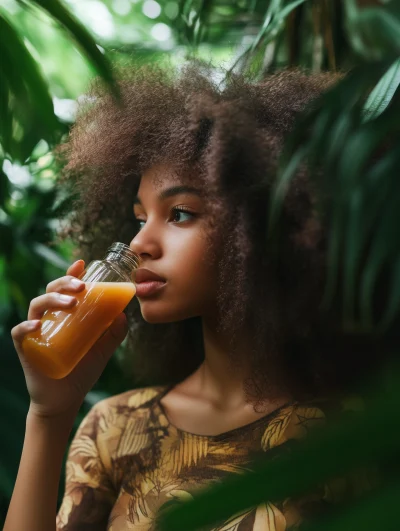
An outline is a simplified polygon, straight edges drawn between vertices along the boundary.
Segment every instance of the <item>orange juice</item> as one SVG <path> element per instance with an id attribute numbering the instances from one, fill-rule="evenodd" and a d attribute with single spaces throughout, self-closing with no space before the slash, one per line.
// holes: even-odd
<path id="1" fill-rule="evenodd" d="M 26 335 L 22 345 L 24 353 L 28 361 L 36 368 L 51 378 L 60 379 L 69 374 L 78 363 L 127 305 L 136 293 L 135 285 L 131 282 L 86 282 L 86 287 L 82 292 L 75 294 L 77 302 L 73 308 L 66 310 L 52 311 L 48 310 L 41 319 L 42 324 L 40 329 Z"/>

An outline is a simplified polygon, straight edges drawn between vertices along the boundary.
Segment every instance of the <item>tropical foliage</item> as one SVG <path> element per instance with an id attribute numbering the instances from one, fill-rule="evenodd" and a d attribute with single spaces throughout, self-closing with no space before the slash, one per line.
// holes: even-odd
<path id="1" fill-rule="evenodd" d="M 225 62 L 227 69 L 246 71 L 256 79 L 282 66 L 299 64 L 312 70 L 331 69 L 354 70 L 321 99 L 320 106 L 303 115 L 284 152 L 270 217 L 271 238 L 279 228 L 279 206 L 286 187 L 298 165 L 307 162 L 321 191 L 333 192 L 333 200 L 322 206 L 332 222 L 330 241 L 331 274 L 326 289 L 326 306 L 339 289 L 343 300 L 343 324 L 348 330 L 384 336 L 397 317 L 400 301 L 400 260 L 397 230 L 399 196 L 400 142 L 399 126 L 400 40 L 400 1 L 379 2 L 372 0 L 242 0 L 235 2 L 216 0 L 157 1 L 153 0 L 68 0 L 5 0 L 0 7 L 0 259 L 0 432 L 0 523 L 10 498 L 22 447 L 28 396 L 9 332 L 15 324 L 25 319 L 30 299 L 44 292 L 47 282 L 65 272 L 73 250 L 69 244 L 55 248 L 50 244 L 61 217 L 67 212 L 70 198 L 58 196 L 56 185 L 57 168 L 51 150 L 73 122 L 75 103 L 93 74 L 100 74 L 113 91 L 111 61 L 136 62 L 161 60 L 166 53 L 178 62 L 188 53 Z M 387 378 L 366 393 L 366 413 L 349 413 L 347 420 L 272 462 L 259 462 L 252 477 L 244 475 L 165 515 L 164 528 L 185 531 L 219 521 L 266 499 L 280 500 L 350 468 L 367 463 L 385 466 L 385 487 L 337 513 L 328 522 L 316 523 L 315 529 L 331 530 L 397 528 L 395 496 L 399 493 L 395 466 L 386 466 L 396 462 L 399 435 L 397 424 L 399 405 L 398 367 L 391 367 Z M 97 399 L 133 387 L 125 377 L 117 354 L 88 398 L 76 422 Z M 376 323 L 373 300 L 383 275 L 388 293 L 381 319 Z M 396 352 L 398 344 L 393 342 L 390 347 Z"/>

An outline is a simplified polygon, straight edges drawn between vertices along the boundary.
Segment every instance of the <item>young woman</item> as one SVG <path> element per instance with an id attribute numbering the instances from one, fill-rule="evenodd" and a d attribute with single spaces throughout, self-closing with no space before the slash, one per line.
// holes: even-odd
<path id="1" fill-rule="evenodd" d="M 324 422 L 330 410 L 325 399 L 340 395 L 359 368 L 345 349 L 338 346 L 338 321 L 318 312 L 325 278 L 326 237 L 323 220 L 318 219 L 315 195 L 304 170 L 294 180 L 285 199 L 278 239 L 268 239 L 268 206 L 282 144 L 298 112 L 336 80 L 336 76 L 288 70 L 254 83 L 232 75 L 221 89 L 203 65 L 189 64 L 179 73 L 169 67 L 147 67 L 119 76 L 123 105 L 116 104 L 100 85 L 95 87 L 62 152 L 67 162 L 61 184 L 77 195 L 64 237 L 74 237 L 80 257 L 87 261 L 100 256 L 112 241 L 125 241 L 142 259 L 136 285 L 147 279 L 159 280 L 153 292 L 137 296 L 69 376 L 61 380 L 49 380 L 26 363 L 20 342 L 46 310 L 72 307 L 83 284 L 74 280 L 84 269 L 83 259 L 71 264 L 66 276 L 49 283 L 46 294 L 31 301 L 27 320 L 13 329 L 12 336 L 24 370 L 31 399 L 21 463 L 4 531 L 93 531 L 154 530 L 157 511 L 172 502 L 194 498 L 199 490 L 248 468 L 250 460 L 292 439 L 303 437 L 311 427 Z M 214 529 L 244 531 L 281 531 L 295 528 L 330 501 L 333 491 L 323 488 L 302 498 L 263 503 L 231 517 Z M 96 403 L 83 421 L 68 452 L 65 497 L 56 519 L 57 492 L 64 453 L 79 406 L 128 332 L 126 351 L 132 359 L 133 375 L 142 386 Z M 69 292 L 71 299 L 61 301 L 60 292 Z"/>

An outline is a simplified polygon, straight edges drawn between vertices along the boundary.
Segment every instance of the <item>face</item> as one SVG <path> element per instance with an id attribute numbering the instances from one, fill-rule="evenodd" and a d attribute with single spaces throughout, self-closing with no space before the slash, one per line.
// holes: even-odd
<path id="1" fill-rule="evenodd" d="M 178 321 L 192 317 L 201 316 L 213 311 L 215 304 L 216 293 L 215 272 L 207 256 L 206 232 L 207 228 L 207 213 L 205 201 L 199 194 L 172 188 L 187 185 L 167 166 L 158 166 L 152 168 L 143 174 L 133 209 L 135 217 L 138 221 L 139 229 L 129 247 L 141 257 L 140 269 L 145 268 L 165 279 L 165 285 L 150 294 L 137 295 L 140 304 L 142 316 L 148 323 L 164 323 Z"/>

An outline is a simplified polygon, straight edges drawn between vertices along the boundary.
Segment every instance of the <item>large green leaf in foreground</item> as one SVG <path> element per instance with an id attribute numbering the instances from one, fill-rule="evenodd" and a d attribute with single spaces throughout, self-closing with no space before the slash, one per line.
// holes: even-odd
<path id="1" fill-rule="evenodd" d="M 260 460 L 249 465 L 255 472 L 240 475 L 197 494 L 195 500 L 161 511 L 159 521 L 161 531 L 186 531 L 200 529 L 204 526 L 216 525 L 225 518 L 268 500 L 274 502 L 299 495 L 334 478 L 343 477 L 364 466 L 372 467 L 398 461 L 400 444 L 400 372 L 398 367 L 392 371 L 391 383 L 386 390 L 374 395 L 363 412 L 348 411 L 343 413 L 340 421 L 314 430 L 303 442 L 290 441 L 270 451 Z M 376 531 L 376 519 L 386 526 L 379 529 L 394 529 L 398 523 L 397 506 L 389 504 L 399 490 L 398 480 L 386 476 L 385 490 L 372 490 L 365 498 L 361 497 L 354 505 L 345 506 L 342 511 L 339 507 L 330 519 L 312 523 L 312 531 L 341 531 L 348 529 L 354 531 Z M 387 511 L 384 515 L 380 512 L 383 506 Z"/>

